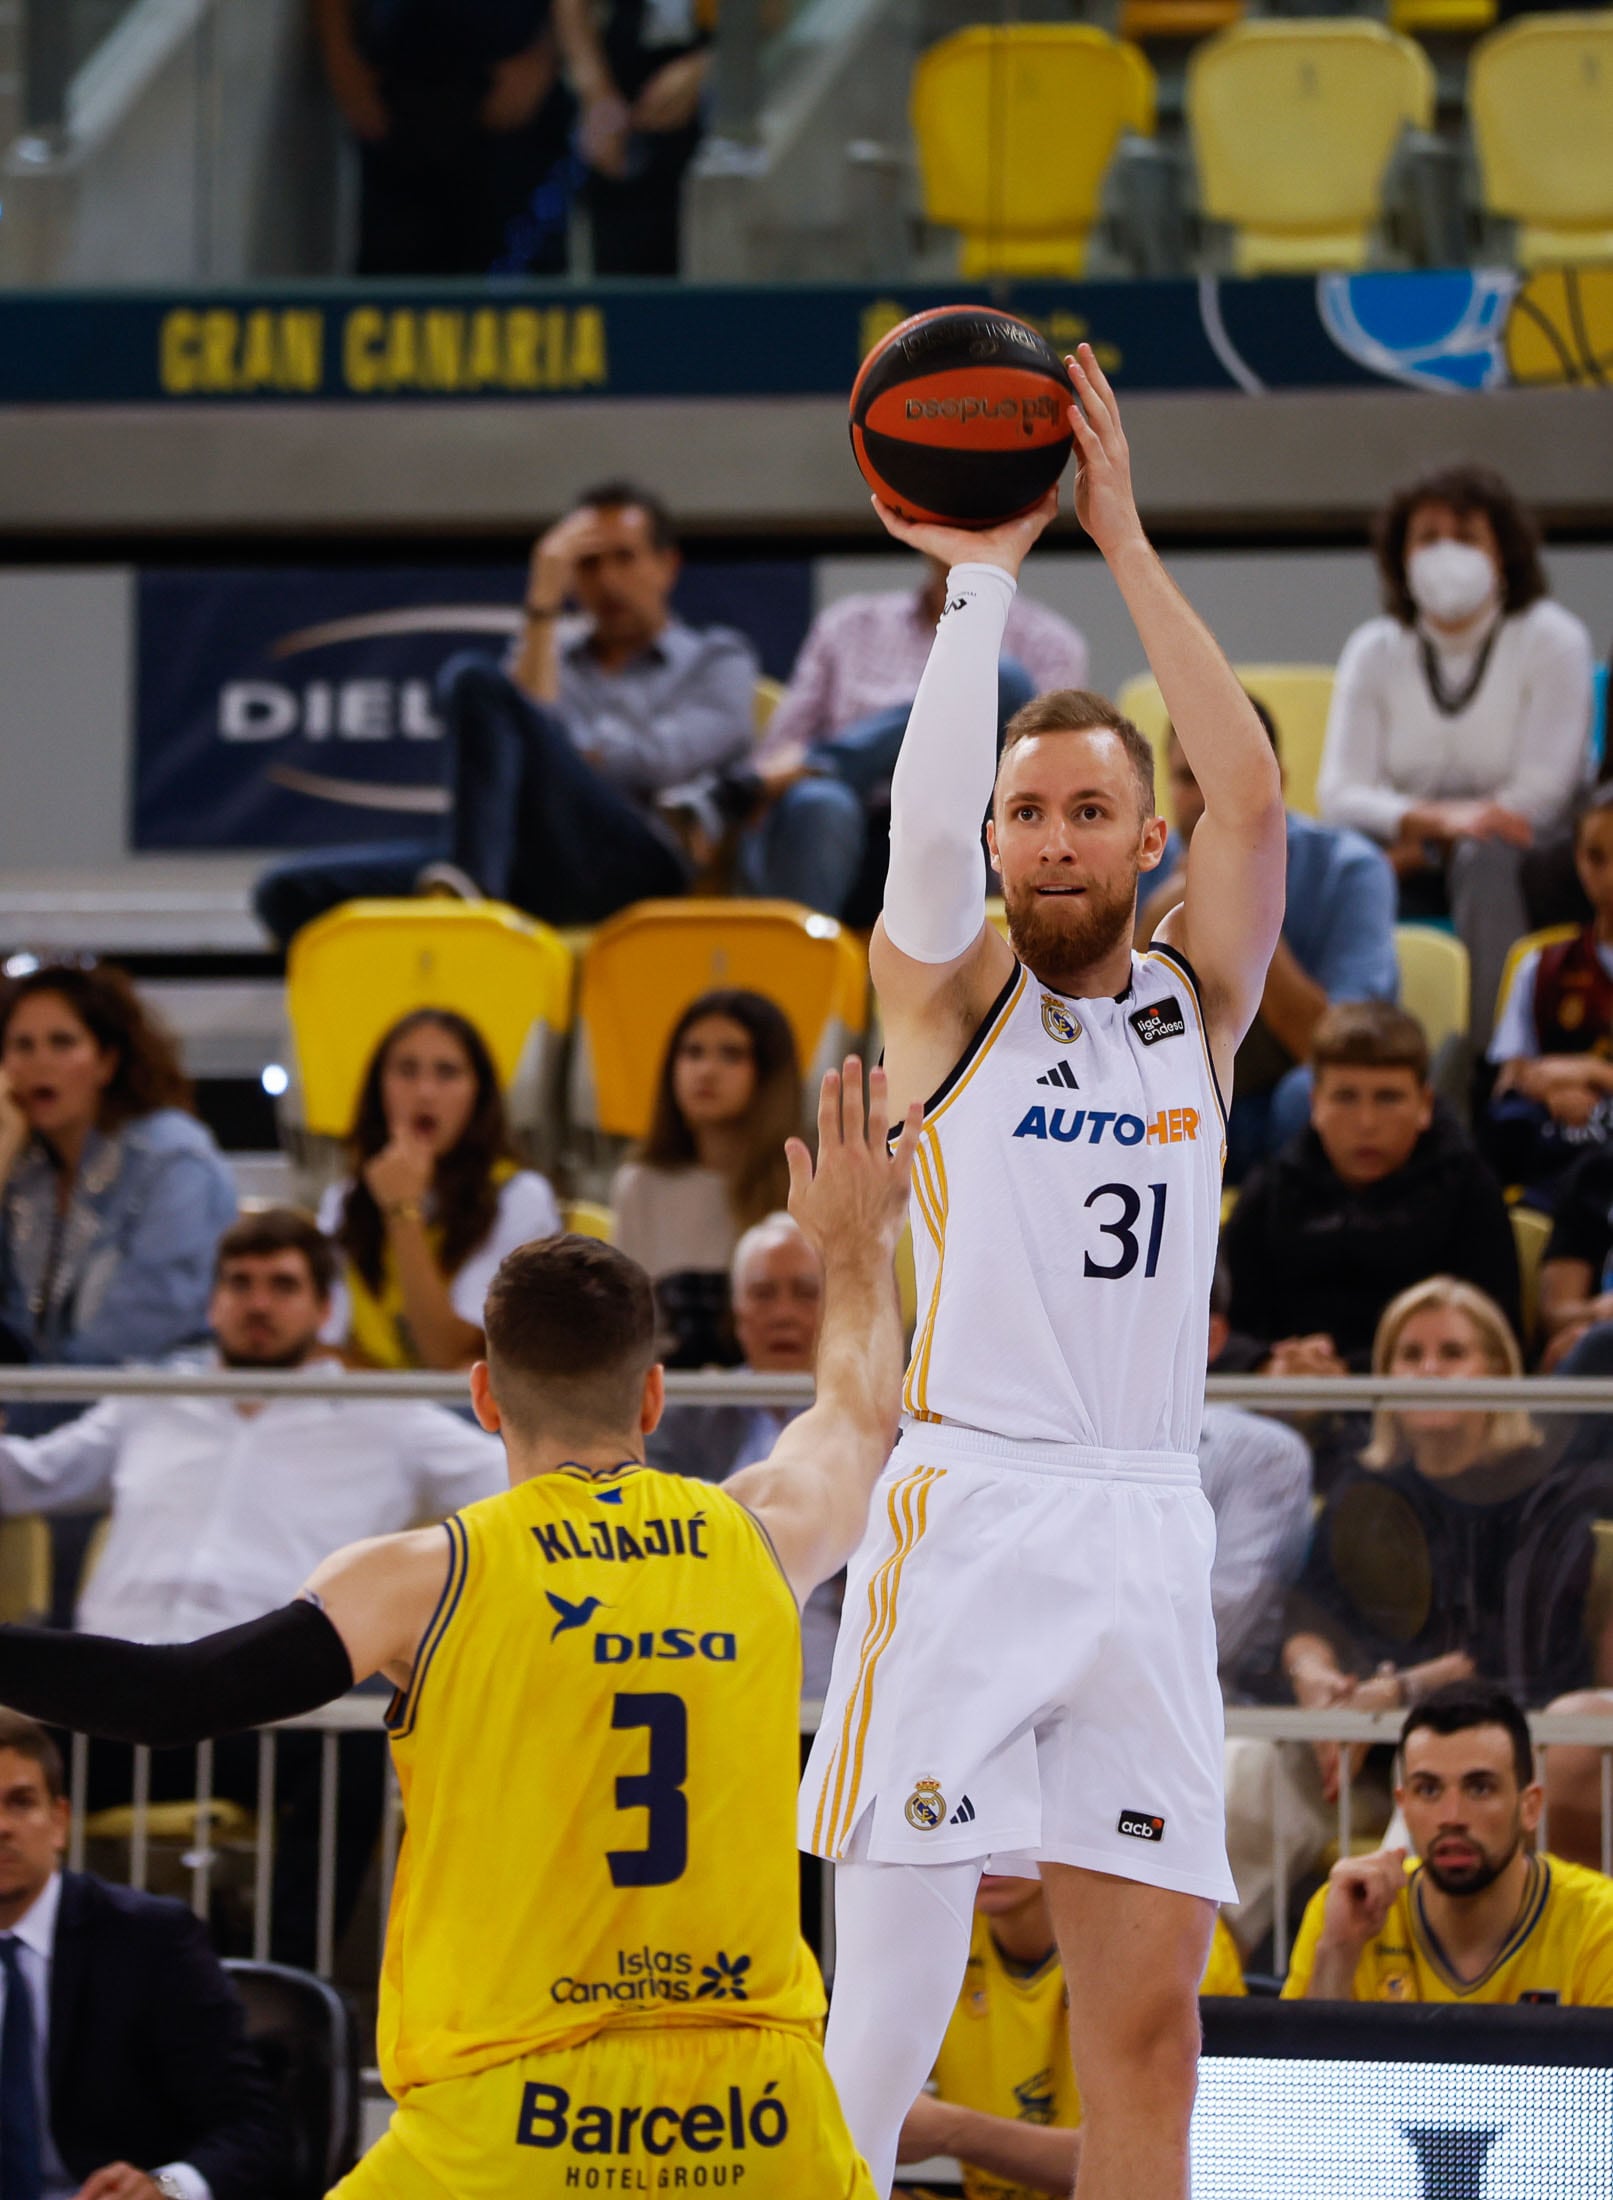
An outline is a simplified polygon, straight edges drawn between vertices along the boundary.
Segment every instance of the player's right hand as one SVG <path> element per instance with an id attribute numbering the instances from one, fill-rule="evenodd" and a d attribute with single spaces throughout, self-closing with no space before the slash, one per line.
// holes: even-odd
<path id="1" fill-rule="evenodd" d="M 1321 1940 L 1334 1947 L 1360 1947 L 1381 1930 L 1405 1881 L 1406 1849 L 1394 1846 L 1362 1857 L 1342 1858 L 1331 1870 L 1323 1910 Z"/>
<path id="2" fill-rule="evenodd" d="M 893 1152 L 888 1144 L 889 1116 L 886 1073 L 881 1066 L 870 1072 L 865 1116 L 861 1060 L 848 1055 L 841 1071 L 826 1071 L 819 1090 L 817 1166 L 803 1140 L 791 1137 L 785 1148 L 790 1177 L 788 1209 L 828 1266 L 852 1257 L 890 1259 L 905 1221 L 910 1173 L 924 1114 L 920 1102 L 910 1106 Z"/>
<path id="3" fill-rule="evenodd" d="M 970 562 L 997 566 L 1016 579 L 1026 555 L 1058 511 L 1058 494 L 1055 486 L 1031 510 L 996 527 L 979 530 L 907 520 L 876 496 L 871 500 L 882 524 L 893 537 L 948 567 Z"/>

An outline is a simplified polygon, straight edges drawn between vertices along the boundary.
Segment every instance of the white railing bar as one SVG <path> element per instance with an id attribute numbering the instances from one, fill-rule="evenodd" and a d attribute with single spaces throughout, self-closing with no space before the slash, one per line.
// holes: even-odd
<path id="1" fill-rule="evenodd" d="M 320 1813 L 317 1894 L 315 1969 L 322 1979 L 330 1979 L 334 1966 L 334 1927 L 336 1887 L 338 1736 L 328 1730 L 322 1738 L 320 1769 Z"/>
<path id="2" fill-rule="evenodd" d="M 239 1369 L 16 1367 L 0 1371 L 0 1397 L 14 1401 L 78 1402 L 112 1397 L 187 1396 L 270 1399 L 280 1396 L 431 1401 L 464 1405 L 469 1397 L 464 1374 L 411 1371 L 347 1370 L 319 1363 L 313 1369 L 263 1372 Z M 1428 1403 L 1427 1380 L 1406 1377 L 1282 1378 L 1242 1375 L 1209 1378 L 1206 1395 L 1213 1402 L 1234 1403 L 1278 1413 L 1301 1411 L 1360 1411 L 1372 1405 L 1411 1406 Z M 1613 1410 L 1613 1377 L 1551 1377 L 1454 1380 L 1442 1384 L 1441 1401 L 1486 1409 L 1518 1408 L 1545 1415 Z M 669 1402 L 719 1404 L 794 1404 L 811 1402 L 812 1377 L 715 1369 L 668 1372 L 665 1385 Z"/>
<path id="3" fill-rule="evenodd" d="M 253 1910 L 253 1957 L 258 1963 L 269 1961 L 271 1942 L 271 1914 L 275 1837 L 275 1797 L 278 1745 L 277 1734 L 269 1728 L 259 1732 Z"/>
<path id="4" fill-rule="evenodd" d="M 75 1731 L 70 1738 L 69 1791 L 71 1806 L 68 1853 L 68 1868 L 79 1873 L 84 1869 L 86 1835 L 84 1829 L 87 1807 L 89 1737 Z"/>
<path id="5" fill-rule="evenodd" d="M 391 1753 L 387 1752 L 384 1758 L 379 1895 L 380 1942 L 379 1960 L 384 1961 L 392 1891 L 396 1871 L 402 1824 L 401 1794 Z"/>
<path id="6" fill-rule="evenodd" d="M 148 1812 L 150 1805 L 151 1754 L 146 1747 L 136 1747 L 134 1754 L 131 1801 L 133 1813 L 130 1848 L 130 1885 L 144 1892 L 146 1885 L 148 1845 Z"/>
<path id="7" fill-rule="evenodd" d="M 212 1798 L 214 1763 L 214 1743 L 205 1739 L 196 1748 L 195 1797 L 196 1801 L 195 1842 L 192 1853 L 191 1906 L 194 1914 L 205 1921 L 208 1915 L 211 1871 L 214 1856 Z"/>

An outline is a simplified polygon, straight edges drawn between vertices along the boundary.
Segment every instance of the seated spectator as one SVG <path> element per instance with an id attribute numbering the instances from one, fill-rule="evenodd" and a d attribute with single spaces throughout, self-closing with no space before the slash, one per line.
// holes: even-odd
<path id="1" fill-rule="evenodd" d="M 160 1355 L 204 1335 L 215 1246 L 237 1208 L 232 1177 L 209 1132 L 190 1113 L 190 1093 L 173 1040 L 151 1019 L 127 977 L 112 965 L 46 964 L 11 979 L 0 994 L 0 1360 L 106 1366 Z M 61 1409 L 9 1408 L 12 1428 L 40 1427 L 62 1418 Z"/>
<path id="2" fill-rule="evenodd" d="M 567 266 L 571 101 L 562 84 L 544 0 L 340 0 L 317 0 L 315 22 L 330 89 L 359 146 L 358 275 L 363 276 L 454 276 L 564 273 Z"/>
<path id="3" fill-rule="evenodd" d="M 926 578 L 918 590 L 863 592 L 840 599 L 816 616 L 748 778 L 751 797 L 772 804 L 740 842 L 738 879 L 750 892 L 792 900 L 858 923 L 871 923 L 881 903 L 888 851 L 890 779 L 944 603 L 947 569 L 939 560 L 926 559 Z M 1083 636 L 1064 619 L 1020 590 L 1010 606 L 998 679 L 998 736 L 1016 710 L 1039 692 L 1086 687 L 1089 652 Z"/>
<path id="4" fill-rule="evenodd" d="M 1497 1299 L 1509 1324 L 1519 1325 L 1519 1284 L 1515 1244 L 1500 1188 L 1467 1136 L 1429 1087 L 1427 1042 L 1415 1019 L 1385 1001 L 1330 1006 L 1312 1033 L 1311 1126 L 1249 1177 L 1223 1235 L 1224 1256 L 1232 1277 L 1231 1321 L 1242 1360 L 1276 1376 L 1330 1376 L 1366 1368 L 1383 1308 L 1407 1287 L 1435 1272 L 1461 1277 Z"/>
<path id="5" fill-rule="evenodd" d="M 702 135 L 701 105 L 712 58 L 713 11 L 697 0 L 612 0 L 600 11 L 581 0 L 556 0 L 555 20 L 566 62 L 582 106 L 578 143 L 588 169 L 587 194 L 594 274 L 601 276 L 676 277 L 680 269 L 680 220 L 683 182 Z"/>
<path id="6" fill-rule="evenodd" d="M 1402 1778 L 1396 1794 L 1413 1855 L 1398 1847 L 1340 1860 L 1305 1912 L 1283 1993 L 1293 1999 L 1613 2007 L 1613 1881 L 1532 1847 L 1544 1803 L 1528 1725 L 1518 1703 L 1499 1687 L 1466 1680 L 1441 1688 L 1411 1709 L 1401 1734 Z"/>
<path id="7" fill-rule="evenodd" d="M 1613 1242 L 1613 1150 L 1595 1146 L 1572 1164 L 1557 1186 L 1552 1230 L 1543 1255 L 1538 1292 L 1538 1316 L 1543 1345 L 1541 1367 L 1565 1373 L 1601 1374 L 1613 1368 Z"/>
<path id="8" fill-rule="evenodd" d="M 517 1165 L 510 1153 L 497 1073 L 481 1035 L 470 1022 L 450 1010 L 423 1009 L 403 1017 L 379 1041 L 365 1074 L 349 1144 L 355 1174 L 326 1193 L 318 1219 L 345 1256 L 342 1276 L 334 1292 L 325 1336 L 357 1367 L 467 1368 L 483 1351 L 481 1310 L 487 1287 L 503 1256 L 520 1244 L 559 1233 L 562 1221 L 547 1179 Z"/>
<path id="9" fill-rule="evenodd" d="M 1259 1014 L 1237 1050 L 1228 1134 L 1227 1180 L 1239 1184 L 1254 1163 L 1282 1149 L 1309 1119 L 1311 1043 L 1330 1002 L 1395 998 L 1399 987 L 1394 935 L 1396 898 L 1394 876 L 1381 851 L 1357 832 L 1321 825 L 1288 809 L 1286 899 L 1283 931 L 1269 967 Z M 1192 770 L 1172 729 L 1169 741 L 1168 780 L 1174 823 L 1159 868 L 1140 879 L 1136 944 L 1146 948 L 1160 922 L 1185 895 L 1188 847 L 1205 805 Z M 1280 758 L 1279 732 L 1264 704 L 1249 698 Z"/>
<path id="10" fill-rule="evenodd" d="M 504 1486 L 501 1446 L 445 1409 L 427 1403 L 280 1397 L 268 1402 L 185 1397 L 112 1399 L 40 1439 L 0 1436 L 0 1514 L 73 1512 L 111 1507 L 104 1551 L 80 1597 L 75 1624 L 86 1632 L 148 1642 L 184 1642 L 261 1616 L 290 1600 L 322 1559 L 349 1542 L 442 1516 Z M 270 1208 L 243 1216 L 220 1239 L 210 1314 L 216 1350 L 199 1365 L 292 1371 L 318 1361 L 335 1266 L 332 1248 L 307 1215 Z M 277 1771 L 276 1954 L 291 1962 L 312 1958 L 319 1824 L 319 1739 L 300 1734 L 281 1736 Z M 343 1742 L 336 1914 L 344 1918 L 356 1895 L 379 1819 L 382 1774 L 379 1736 L 361 1735 Z M 256 1737 L 236 1737 L 215 1745 L 214 1792 L 257 1808 Z M 129 1753 L 98 1742 L 91 1751 L 91 1803 L 94 1809 L 129 1800 Z M 152 1756 L 152 1799 L 183 1799 L 194 1794 L 194 1756 L 179 1750 Z"/>
<path id="11" fill-rule="evenodd" d="M 670 611 L 679 562 L 668 515 L 654 495 L 629 483 L 607 483 L 588 492 L 533 548 L 521 634 L 503 666 L 477 655 L 458 655 L 444 669 L 440 684 L 452 798 L 447 831 L 435 838 L 316 850 L 273 867 L 258 883 L 253 902 L 263 923 L 282 943 L 323 910 L 359 895 L 407 895 L 422 886 L 513 904 L 554 925 L 595 924 L 637 899 L 683 894 L 695 867 L 665 811 L 697 800 L 700 783 L 750 750 L 757 662 L 749 644 L 728 629 L 691 630 Z"/>
<path id="12" fill-rule="evenodd" d="M 1522 955 L 1498 1014 L 1488 1056 L 1499 1071 L 1488 1110 L 1487 1147 L 1504 1180 L 1527 1187 L 1532 1205 L 1551 1205 L 1564 1171 L 1586 1149 L 1607 1144 L 1613 1132 L 1613 785 L 1601 785 L 1583 800 L 1575 825 L 1575 865 L 1593 908 L 1593 918 L 1574 938 Z"/>
<path id="13" fill-rule="evenodd" d="M 0 2186 L 8 2200 L 163 2200 L 265 2200 L 288 2189 L 291 2140 L 256 2053 L 246 2042 L 242 2006 L 199 1921 L 183 1905 L 62 1868 L 71 1820 L 60 1755 L 44 1728 L 0 1708 L 0 2112 Z"/>
<path id="14" fill-rule="evenodd" d="M 793 1034 L 781 1010 L 760 994 L 738 989 L 720 989 L 701 995 L 682 1013 L 666 1047 L 649 1135 L 635 1155 L 618 1170 L 612 1188 L 616 1245 L 646 1269 L 654 1282 L 661 1325 L 659 1356 L 671 1368 L 733 1363 L 738 1356 L 730 1325 L 730 1265 L 740 1233 L 784 1205 L 789 1183 L 782 1145 L 801 1122 L 801 1087 Z"/>
<path id="15" fill-rule="evenodd" d="M 1207 1404 L 1203 1410 L 1199 1456 L 1201 1486 L 1216 1519 L 1216 1546 L 1211 1568 L 1211 1599 L 1223 1696 L 1245 1698 L 1267 1694 L 1281 1644 L 1285 1599 L 1304 1562 L 1312 1531 L 1312 1464 L 1306 1441 L 1283 1423 L 1230 1405 Z M 1218 1261 L 1212 1288 L 1209 1357 L 1213 1366 L 1227 1342 L 1230 1281 L 1224 1262 Z"/>
<path id="16" fill-rule="evenodd" d="M 1308 1709 L 1386 1709 L 1417 1702 L 1444 1682 L 1480 1675 L 1538 1706 L 1590 1675 L 1613 1678 L 1613 1640 L 1591 1649 L 1586 1624 L 1594 1555 L 1594 1521 L 1607 1502 L 1606 1475 L 1558 1464 L 1527 1417 L 1516 1412 L 1435 1406 L 1378 1411 L 1366 1449 L 1335 1478 L 1290 1615 L 1281 1661 L 1296 1700 Z M 1341 1749 L 1234 1741 L 1227 1750 L 1229 1844 L 1242 1901 L 1235 1929 L 1246 1948 L 1259 1939 L 1269 1920 L 1274 1783 L 1281 1786 L 1289 1877 L 1308 1868 L 1334 1833 Z M 1518 1376 L 1522 1361 L 1512 1332 L 1492 1300 L 1451 1278 L 1438 1276 L 1400 1295 L 1382 1316 L 1373 1357 L 1373 1373 L 1436 1381 Z M 1381 1754 L 1351 1748 L 1355 1822 L 1379 1831 L 1391 1808 Z"/>
<path id="17" fill-rule="evenodd" d="M 1506 953 L 1529 926 L 1519 877 L 1523 853 L 1562 824 L 1588 768 L 1592 649 L 1584 624 L 1549 597 L 1536 524 L 1501 478 L 1485 466 L 1461 464 L 1428 475 L 1395 493 L 1378 520 L 1374 538 L 1386 611 L 1351 634 L 1340 657 L 1318 790 L 1322 815 L 1331 824 L 1351 826 L 1383 844 L 1400 880 L 1400 908 L 1406 918 L 1450 914 L 1472 957 L 1472 1038 L 1485 1046 Z"/>
<path id="18" fill-rule="evenodd" d="M 988 1873 L 980 1881 L 964 1980 L 934 2072 L 934 2092 L 921 2094 L 904 2122 L 897 2159 L 909 2165 L 939 2154 L 959 2159 L 966 2200 L 1032 2200 L 1033 2194 L 1068 2195 L 1074 2182 L 1080 2154 L 1081 2103 L 1071 2062 L 1069 2001 L 1041 1880 Z M 1200 1994 L 1242 1996 L 1246 1990 L 1235 1946 L 1219 1918 Z"/>

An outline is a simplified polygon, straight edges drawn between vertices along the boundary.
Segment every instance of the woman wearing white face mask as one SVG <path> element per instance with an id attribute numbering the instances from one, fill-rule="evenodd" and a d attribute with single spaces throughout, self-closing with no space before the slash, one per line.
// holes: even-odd
<path id="1" fill-rule="evenodd" d="M 1450 914 L 1473 959 L 1472 1036 L 1480 1048 L 1487 1037 L 1506 950 L 1528 926 L 1518 876 L 1523 853 L 1561 823 L 1588 768 L 1592 648 L 1585 625 L 1548 596 L 1535 523 L 1497 474 L 1481 465 L 1461 464 L 1430 474 L 1393 495 L 1374 531 L 1386 612 L 1355 630 L 1341 653 L 1319 786 L 1323 819 L 1358 829 L 1384 844 L 1401 882 L 1401 912 L 1406 918 Z"/>

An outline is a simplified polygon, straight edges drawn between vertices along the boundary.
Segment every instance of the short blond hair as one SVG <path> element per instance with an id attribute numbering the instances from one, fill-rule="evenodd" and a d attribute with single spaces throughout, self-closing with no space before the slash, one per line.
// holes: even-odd
<path id="1" fill-rule="evenodd" d="M 1144 817 L 1155 815 L 1155 760 L 1153 746 L 1137 726 L 1106 698 L 1092 691 L 1068 689 L 1051 691 L 1034 697 L 1013 715 L 1005 729 L 998 767 L 998 777 L 1011 750 L 1027 739 L 1058 732 L 1110 731 L 1120 738 L 1136 776 Z"/>
<path id="2" fill-rule="evenodd" d="M 1401 1291 L 1384 1310 L 1375 1332 L 1372 1359 L 1373 1373 L 1386 1376 L 1401 1334 L 1412 1317 L 1433 1308 L 1461 1313 L 1479 1334 L 1494 1377 L 1521 1377 L 1524 1371 L 1520 1347 L 1504 1312 L 1489 1295 L 1466 1281 L 1447 1275 L 1437 1275 Z M 1490 1458 L 1539 1445 L 1541 1435 L 1527 1414 L 1514 1409 L 1488 1414 L 1483 1455 Z M 1373 1415 L 1371 1441 L 1360 1457 L 1364 1466 L 1379 1471 L 1400 1456 L 1401 1438 L 1398 1412 L 1382 1406 Z"/>

